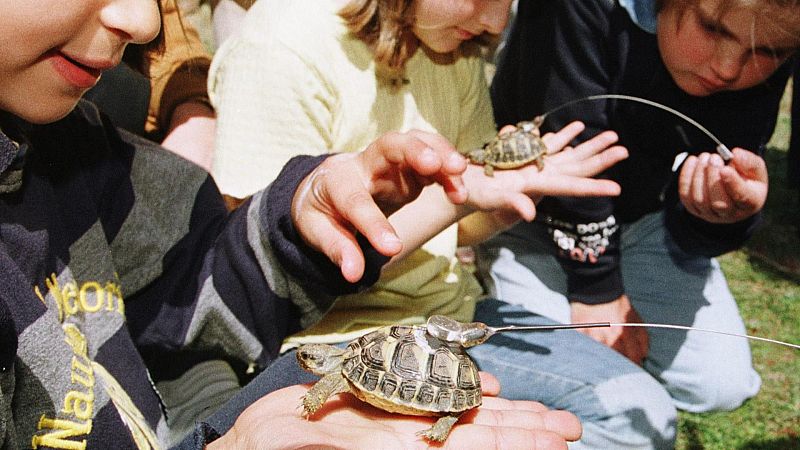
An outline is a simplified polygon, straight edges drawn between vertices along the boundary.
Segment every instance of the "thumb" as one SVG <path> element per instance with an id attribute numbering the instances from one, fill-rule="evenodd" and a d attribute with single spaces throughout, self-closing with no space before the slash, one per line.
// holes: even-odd
<path id="1" fill-rule="evenodd" d="M 734 157 L 731 161 L 730 166 L 736 170 L 743 178 L 750 180 L 764 182 L 768 182 L 768 174 L 765 161 L 758 155 L 749 151 L 739 148 L 733 149 Z"/>

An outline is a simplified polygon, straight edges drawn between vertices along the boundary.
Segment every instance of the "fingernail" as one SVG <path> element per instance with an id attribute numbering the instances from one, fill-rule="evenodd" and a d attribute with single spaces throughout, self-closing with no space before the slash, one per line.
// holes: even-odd
<path id="1" fill-rule="evenodd" d="M 420 159 L 424 162 L 428 163 L 435 162 L 436 158 L 436 154 L 432 148 L 428 147 L 425 147 L 421 152 Z"/>
<path id="2" fill-rule="evenodd" d="M 402 241 L 400 239 L 396 234 L 389 232 L 384 232 L 381 237 L 381 238 L 384 243 L 384 244 L 393 246 L 398 245 L 402 245 Z"/>

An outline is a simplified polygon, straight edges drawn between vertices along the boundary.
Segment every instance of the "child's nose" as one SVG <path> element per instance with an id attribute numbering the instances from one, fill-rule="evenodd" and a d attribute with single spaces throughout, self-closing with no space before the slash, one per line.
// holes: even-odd
<path id="1" fill-rule="evenodd" d="M 129 43 L 142 44 L 149 42 L 157 36 L 161 26 L 161 18 L 157 0 L 111 0 L 101 11 L 101 21 L 103 25 L 119 34 Z"/>
<path id="2" fill-rule="evenodd" d="M 739 76 L 744 65 L 747 50 L 742 50 L 738 44 L 732 43 L 723 43 L 718 44 L 712 64 L 712 70 L 722 81 L 729 82 L 735 81 Z"/>
<path id="3" fill-rule="evenodd" d="M 510 10 L 510 1 L 501 0 L 503 1 L 488 2 L 485 7 L 481 12 L 479 19 L 482 28 L 488 33 L 496 35 L 501 33 L 506 25 Z"/>

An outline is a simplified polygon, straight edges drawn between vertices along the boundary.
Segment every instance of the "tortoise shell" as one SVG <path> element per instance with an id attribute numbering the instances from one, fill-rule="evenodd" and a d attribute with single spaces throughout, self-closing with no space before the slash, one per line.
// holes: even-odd
<path id="1" fill-rule="evenodd" d="M 440 415 L 450 413 L 459 413 L 479 406 L 482 401 L 480 382 L 477 366 L 460 345 L 443 341 L 428 334 L 425 326 L 401 326 L 397 325 L 379 329 L 349 343 L 343 359 L 342 372 L 351 385 L 354 395 L 387 411 L 419 415 Z"/>
<path id="2" fill-rule="evenodd" d="M 515 130 L 501 133 L 482 148 L 468 153 L 468 157 L 473 163 L 483 164 L 488 175 L 492 175 L 492 168 L 505 169 L 514 169 L 535 162 L 541 171 L 543 167 L 543 159 L 547 152 L 547 148 L 540 136 L 539 129 L 533 121 L 525 121 L 517 123 Z"/>

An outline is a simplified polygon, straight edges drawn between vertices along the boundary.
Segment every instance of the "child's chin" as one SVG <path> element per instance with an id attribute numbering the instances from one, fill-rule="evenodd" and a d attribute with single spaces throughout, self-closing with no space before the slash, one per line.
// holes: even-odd
<path id="1" fill-rule="evenodd" d="M 698 83 L 685 80 L 676 80 L 676 83 L 681 90 L 688 94 L 692 96 L 699 97 L 703 97 L 711 95 L 717 92 L 708 88 Z"/>
<path id="2" fill-rule="evenodd" d="M 48 124 L 60 120 L 69 114 L 75 108 L 77 100 L 70 102 L 53 102 L 49 104 L 39 104 L 37 108 L 32 108 L 14 112 L 17 116 L 28 122 L 35 124 Z"/>

